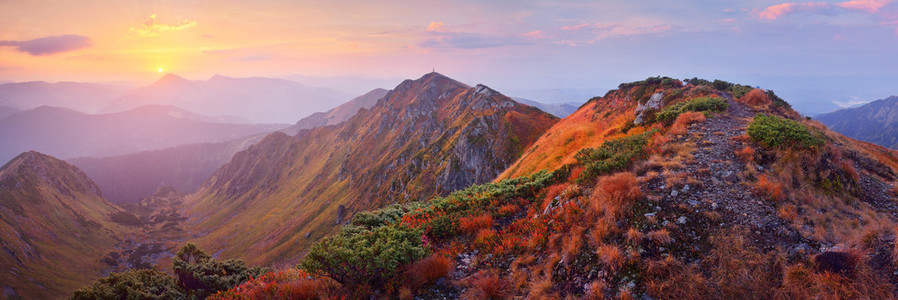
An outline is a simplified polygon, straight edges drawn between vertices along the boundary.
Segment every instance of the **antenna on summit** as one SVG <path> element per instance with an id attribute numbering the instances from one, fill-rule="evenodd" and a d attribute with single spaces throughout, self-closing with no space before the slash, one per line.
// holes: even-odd
<path id="1" fill-rule="evenodd" d="M 435 67 L 433 67 L 432 72 L 435 73 Z"/>

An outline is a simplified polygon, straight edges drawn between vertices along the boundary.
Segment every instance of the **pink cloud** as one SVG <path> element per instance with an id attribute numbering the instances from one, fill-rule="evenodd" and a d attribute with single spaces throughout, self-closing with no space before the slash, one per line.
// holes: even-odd
<path id="1" fill-rule="evenodd" d="M 849 9 L 853 9 L 862 10 L 871 13 L 876 13 L 881 8 L 889 4 L 892 0 L 852 0 L 844 2 L 838 3 L 836 5 L 843 8 Z"/>
<path id="2" fill-rule="evenodd" d="M 567 26 L 562 27 L 561 29 L 564 30 L 572 31 L 575 30 L 579 30 L 590 26 L 592 24 L 587 23 L 583 23 L 583 24 Z"/>
<path id="3" fill-rule="evenodd" d="M 810 9 L 826 7 L 828 5 L 823 2 L 810 2 L 806 3 L 784 3 L 771 6 L 758 13 L 758 17 L 765 19 L 772 20 L 776 19 L 784 15 L 795 12 L 799 10 L 806 10 Z"/>
<path id="4" fill-rule="evenodd" d="M 535 30 L 537 31 L 532 31 L 522 34 L 522 36 L 530 38 L 542 38 L 543 36 L 543 32 L 540 30 Z"/>

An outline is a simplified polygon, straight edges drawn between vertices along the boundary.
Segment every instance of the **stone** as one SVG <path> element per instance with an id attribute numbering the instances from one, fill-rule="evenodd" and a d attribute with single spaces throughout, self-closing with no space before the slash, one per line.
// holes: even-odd
<path id="1" fill-rule="evenodd" d="M 673 196 L 674 197 L 678 195 L 680 193 L 676 190 L 672 190 L 670 194 L 670 196 Z"/>
<path id="2" fill-rule="evenodd" d="M 644 104 L 639 104 L 635 110 L 635 114 L 636 118 L 634 119 L 633 124 L 640 125 L 644 122 L 645 114 L 652 111 L 656 111 L 661 108 L 661 102 L 664 96 L 663 92 L 659 92 L 652 95 L 650 99 Z"/>
<path id="3" fill-rule="evenodd" d="M 678 224 L 685 224 L 687 221 L 688 220 L 687 217 L 683 216 L 680 217 L 676 220 Z"/>

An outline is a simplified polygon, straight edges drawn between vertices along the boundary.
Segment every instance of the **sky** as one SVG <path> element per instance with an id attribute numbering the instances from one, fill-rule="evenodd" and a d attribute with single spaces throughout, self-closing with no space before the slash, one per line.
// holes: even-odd
<path id="1" fill-rule="evenodd" d="M 240 1 L 228 0 L 206 1 L 97 1 L 0 0 L 0 81 L 65 81 L 149 83 L 168 72 L 192 79 L 205 79 L 213 75 L 286 77 L 292 75 L 319 76 L 360 76 L 374 78 L 417 78 L 431 69 L 469 84 L 483 83 L 509 95 L 553 98 L 548 94 L 599 95 L 621 83 L 658 75 L 685 78 L 720 79 L 774 89 L 804 113 L 811 114 L 898 94 L 898 0 L 854 0 L 808 2 L 760 1 L 533 1 L 521 0 L 499 1 Z M 579 101 L 587 99 L 541 99 Z"/>

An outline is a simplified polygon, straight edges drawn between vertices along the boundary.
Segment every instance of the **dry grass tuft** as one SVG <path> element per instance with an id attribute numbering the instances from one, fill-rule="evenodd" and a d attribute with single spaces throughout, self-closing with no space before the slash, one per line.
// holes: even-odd
<path id="1" fill-rule="evenodd" d="M 600 178 L 593 191 L 592 199 L 590 206 L 594 213 L 599 213 L 603 212 L 610 215 L 621 216 L 623 213 L 628 212 L 635 201 L 643 196 L 638 184 L 635 174 L 628 172 L 621 172 L 609 176 L 605 176 Z"/>
<path id="2" fill-rule="evenodd" d="M 766 93 L 761 89 L 755 89 L 740 97 L 737 101 L 747 105 L 755 109 L 762 108 L 769 106 L 772 102 Z"/>
<path id="3" fill-rule="evenodd" d="M 407 272 L 409 278 L 414 287 L 418 287 L 436 282 L 440 278 L 444 277 L 452 270 L 452 265 L 449 259 L 443 256 L 437 255 L 432 255 L 413 264 Z"/>
<path id="4" fill-rule="evenodd" d="M 770 199 L 778 202 L 784 200 L 783 186 L 775 179 L 771 179 L 765 175 L 761 175 L 756 183 L 756 187 L 766 196 Z"/>
<path id="5" fill-rule="evenodd" d="M 473 285 L 478 294 L 477 295 L 479 299 L 506 299 L 510 298 L 507 283 L 503 279 L 498 276 L 493 274 L 489 274 L 478 278 L 473 281 Z"/>
<path id="6" fill-rule="evenodd" d="M 755 150 L 749 146 L 745 146 L 744 148 L 735 152 L 736 156 L 741 160 L 746 163 L 752 163 L 754 160 Z"/>
<path id="7" fill-rule="evenodd" d="M 625 263 L 625 258 L 619 247 L 615 245 L 609 244 L 599 246 L 596 250 L 596 253 L 601 261 L 611 270 L 617 270 Z"/>
<path id="8" fill-rule="evenodd" d="M 698 112 L 686 112 L 679 115 L 670 128 L 669 133 L 675 135 L 681 135 L 686 134 L 687 130 L 687 126 L 693 123 L 702 122 L 706 120 L 704 113 Z"/>
<path id="9" fill-rule="evenodd" d="M 646 236 L 648 239 L 657 245 L 665 245 L 673 242 L 673 238 L 670 236 L 670 232 L 667 229 L 663 228 L 649 232 Z"/>

